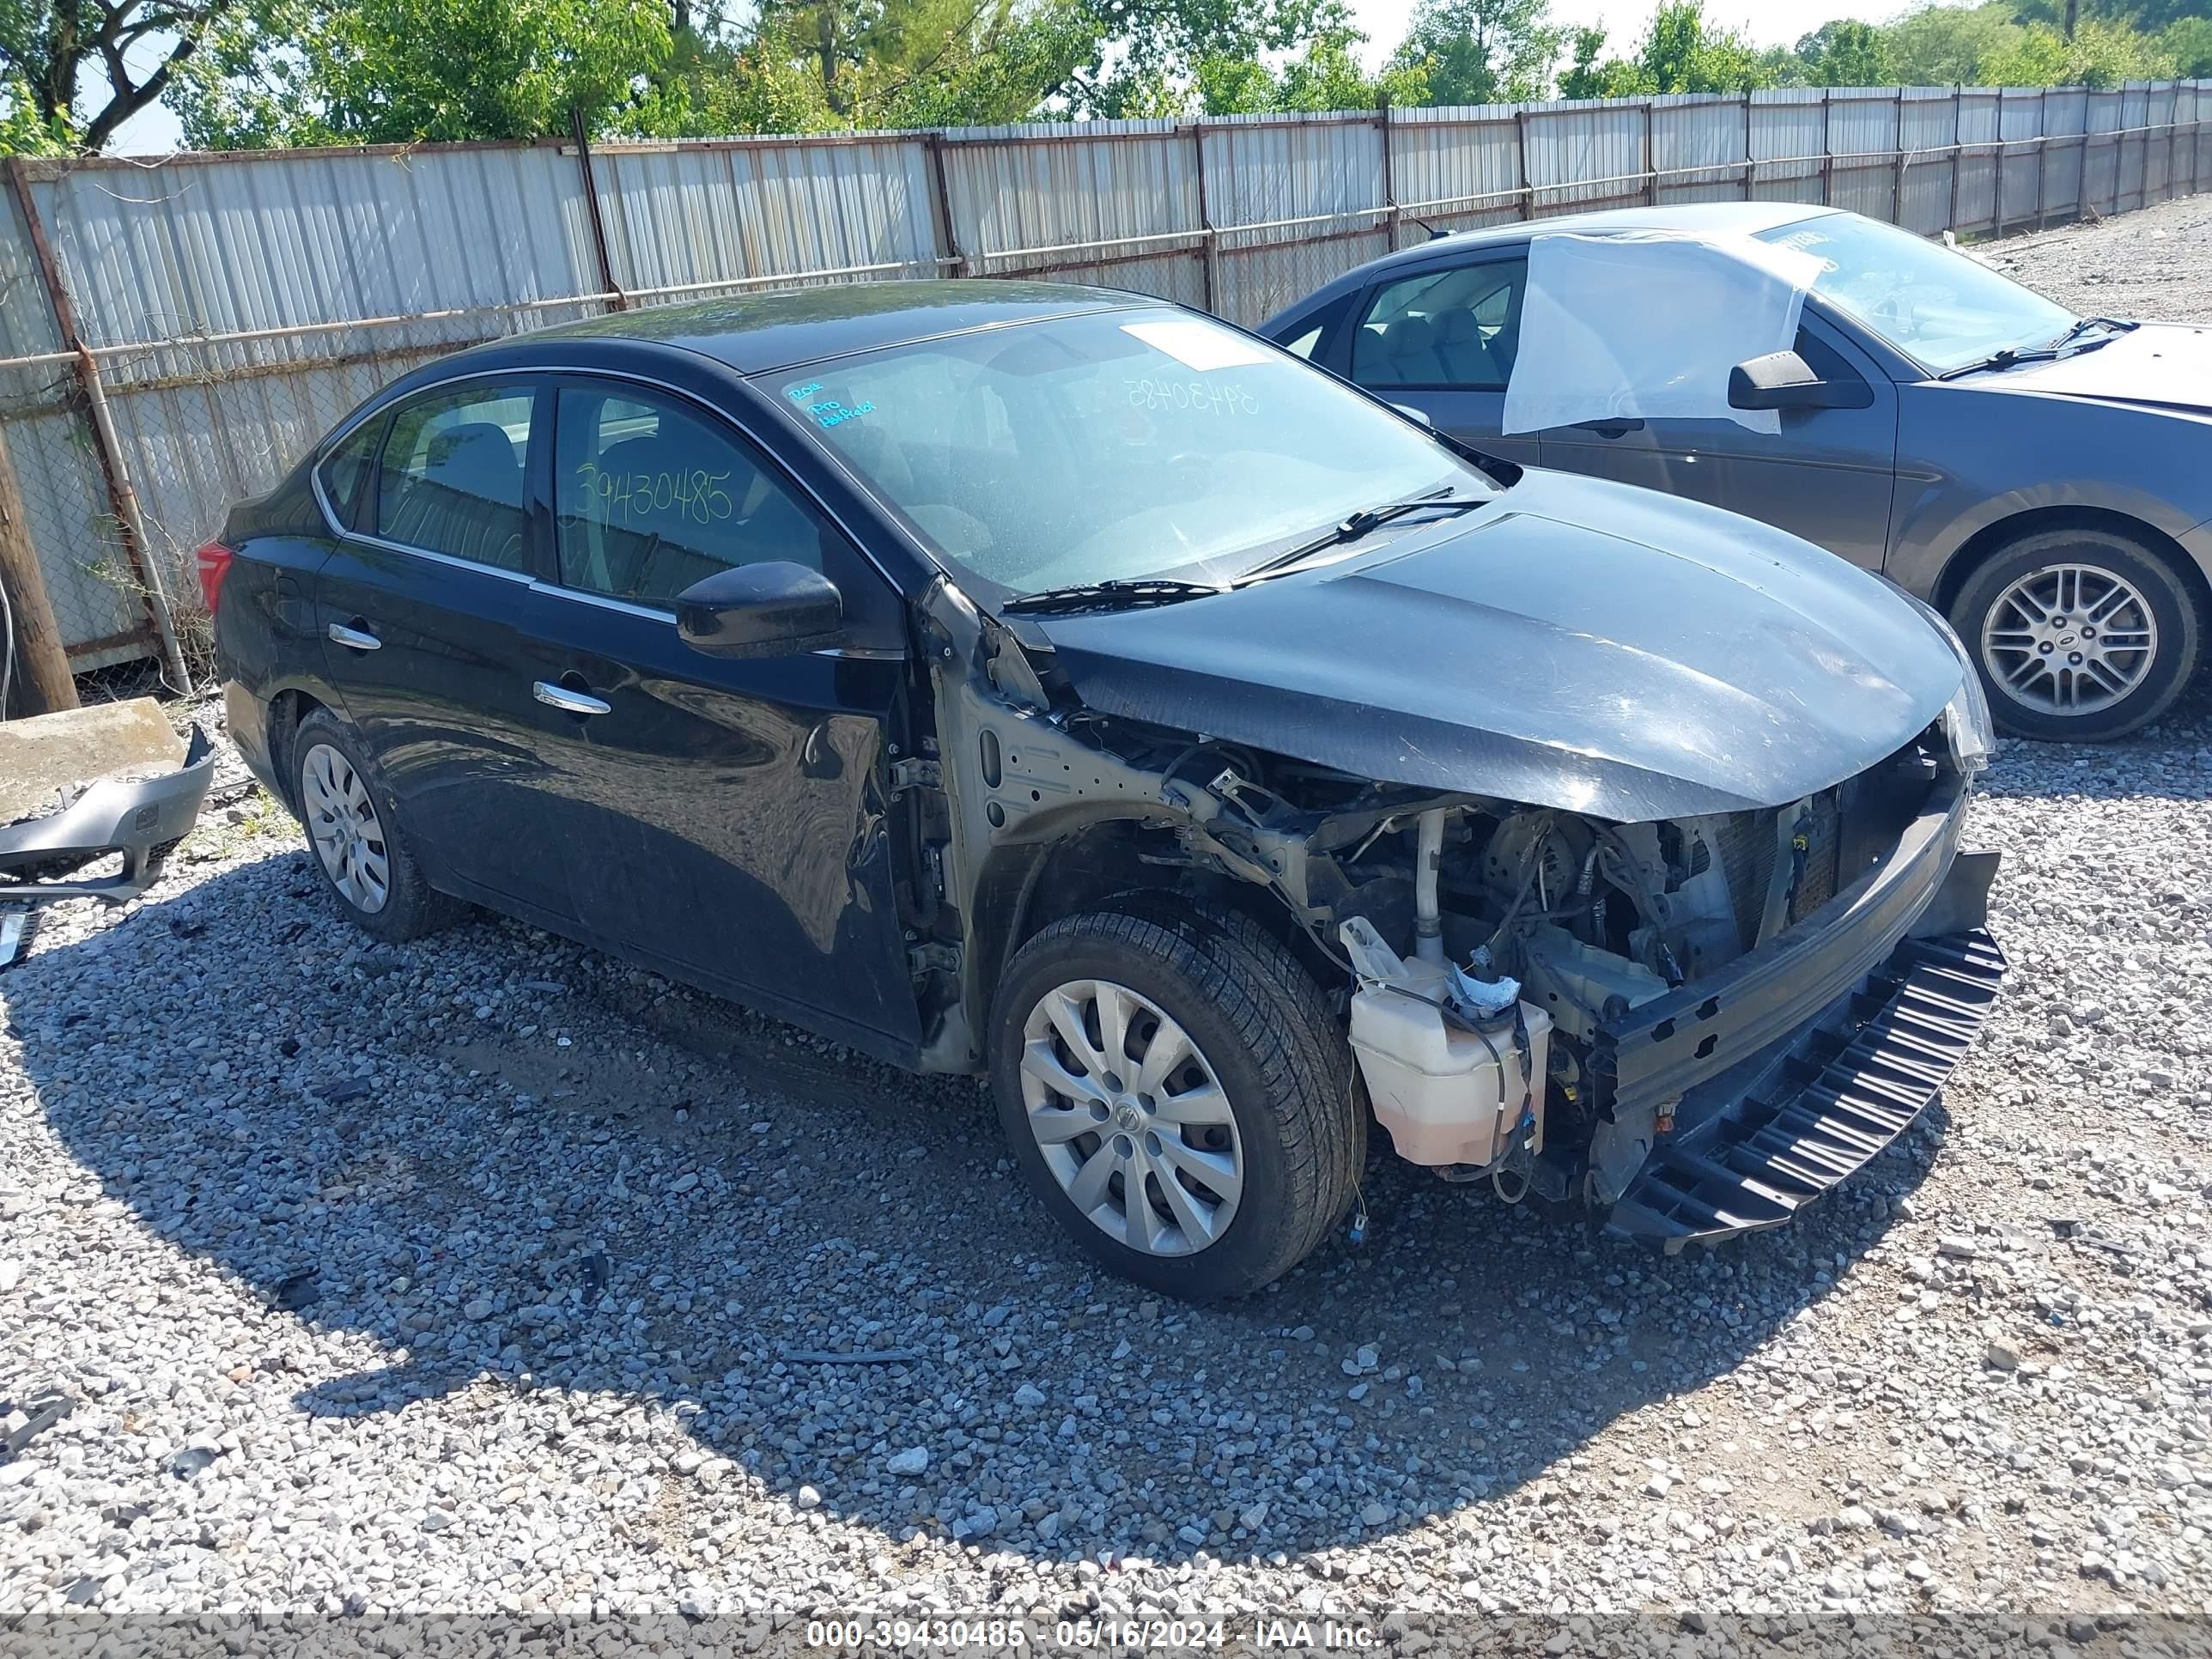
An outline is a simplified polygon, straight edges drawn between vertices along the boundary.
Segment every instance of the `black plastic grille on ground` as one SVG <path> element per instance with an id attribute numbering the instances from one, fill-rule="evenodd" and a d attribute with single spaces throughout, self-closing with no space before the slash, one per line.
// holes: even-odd
<path id="1" fill-rule="evenodd" d="M 1658 1241 L 1668 1250 L 1778 1224 L 1879 1153 L 1918 1116 L 1966 1052 L 1992 1006 L 2006 962 L 1990 934 L 1976 931 L 1934 939 L 1905 941 L 1853 996 L 1844 1031 L 1819 1030 L 1771 1083 L 1686 1142 L 1662 1139 L 1607 1218 L 1610 1231 Z"/>

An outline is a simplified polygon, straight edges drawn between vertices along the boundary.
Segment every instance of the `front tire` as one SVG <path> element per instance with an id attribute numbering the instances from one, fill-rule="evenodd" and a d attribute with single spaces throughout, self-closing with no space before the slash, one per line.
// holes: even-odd
<path id="1" fill-rule="evenodd" d="M 2198 663 L 2203 623 L 2194 596 L 2178 570 L 2136 538 L 2103 528 L 2065 527 L 2027 535 L 1998 551 L 1968 578 L 1952 609 L 1954 623 L 1982 675 L 1995 722 L 2013 735 L 2050 740 L 2097 741 L 2125 736 L 2166 713 L 2185 688 Z"/>
<path id="2" fill-rule="evenodd" d="M 455 911 L 454 902 L 429 887 L 386 796 L 368 769 L 357 738 L 329 712 L 317 708 L 301 721 L 290 746 L 295 796 L 315 864 L 325 887 L 354 923 L 377 938 L 396 944 L 422 936 L 448 923 Z"/>
<path id="3" fill-rule="evenodd" d="M 1055 922 L 1021 948 L 1000 982 L 992 1021 L 991 1072 L 1003 1127 L 1026 1179 L 1083 1249 L 1123 1277 L 1176 1297 L 1201 1302 L 1245 1294 L 1273 1281 L 1306 1256 L 1351 1206 L 1364 1150 L 1364 1115 L 1352 1101 L 1350 1049 L 1317 984 L 1293 956 L 1249 917 L 1200 905 L 1176 911 L 1133 904 L 1130 910 L 1083 914 Z"/>

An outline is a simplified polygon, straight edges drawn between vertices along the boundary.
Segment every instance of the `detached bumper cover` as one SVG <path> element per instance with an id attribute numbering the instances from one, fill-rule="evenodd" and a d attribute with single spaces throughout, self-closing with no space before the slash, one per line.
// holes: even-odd
<path id="1" fill-rule="evenodd" d="M 195 725 L 183 763 L 173 770 L 147 778 L 105 778 L 93 783 L 57 813 L 0 828 L 0 902 L 33 902 L 88 897 L 120 904 L 144 892 L 160 873 L 161 857 L 191 830 L 204 801 L 215 769 L 212 746 L 205 733 Z M 119 874 L 80 881 L 67 878 L 77 867 L 94 858 L 117 852 L 123 854 L 124 869 Z M 47 867 L 67 872 L 58 878 L 40 878 Z"/>
<path id="2" fill-rule="evenodd" d="M 1608 1216 L 1608 1231 L 1659 1242 L 1668 1251 L 1780 1224 L 1879 1153 L 1919 1116 L 1971 1046 L 1994 1002 L 2006 960 L 1990 934 L 1978 930 L 1906 941 L 1834 1012 L 1765 1067 L 1765 1080 L 1696 1127 L 1661 1139 Z"/>

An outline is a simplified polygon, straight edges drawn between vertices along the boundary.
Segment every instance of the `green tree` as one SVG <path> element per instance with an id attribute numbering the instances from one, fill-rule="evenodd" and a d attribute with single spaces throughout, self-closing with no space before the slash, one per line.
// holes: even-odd
<path id="1" fill-rule="evenodd" d="M 1908 14 L 1883 30 L 1883 46 L 1893 74 L 1901 85 L 1984 84 L 1984 64 L 2014 46 L 2022 32 L 2012 21 L 2007 0 L 1995 0 L 1977 7 L 1930 4 Z"/>
<path id="2" fill-rule="evenodd" d="M 2167 26 L 2160 37 L 2160 48 L 2173 59 L 2175 75 L 2191 78 L 2212 77 L 2212 15 L 2179 18 Z"/>
<path id="3" fill-rule="evenodd" d="M 1633 59 L 1612 58 L 1595 67 L 1602 97 L 1649 96 L 1656 94 L 1739 92 L 1778 84 L 1778 65 L 1738 32 L 1706 21 L 1701 0 L 1670 0 L 1656 10 Z"/>
<path id="4" fill-rule="evenodd" d="M 2110 88 L 2130 79 L 2160 78 L 2173 73 L 2173 60 L 2151 39 L 2125 26 L 2082 18 L 2072 40 L 2040 23 L 2021 30 L 2017 38 L 1980 65 L 1985 83 L 2017 86 L 2085 86 Z"/>
<path id="5" fill-rule="evenodd" d="M 101 149 L 130 117 L 163 97 L 210 34 L 228 15 L 239 0 L 0 0 L 0 143 L 21 149 Z"/>
<path id="6" fill-rule="evenodd" d="M 1832 87 L 1865 87 L 1893 84 L 1883 35 L 1875 27 L 1862 21 L 1838 18 L 1798 40 L 1795 53 L 1803 66 L 1806 85 Z"/>
<path id="7" fill-rule="evenodd" d="M 1278 72 L 1256 59 L 1209 58 L 1200 65 L 1195 88 L 1200 108 L 1206 114 L 1251 113 L 1278 111 L 1326 112 L 1371 109 L 1385 100 L 1394 105 L 1417 106 L 1427 100 L 1426 78 L 1419 66 L 1389 65 L 1379 75 L 1369 76 L 1359 64 L 1358 50 L 1366 38 L 1340 17 Z"/>
<path id="8" fill-rule="evenodd" d="M 766 0 L 749 39 L 729 57 L 731 73 L 740 79 L 781 81 L 797 70 L 806 85 L 799 125 L 890 126 L 983 124 L 1021 120 L 1098 61 L 1103 32 L 1092 9 L 1076 0 Z M 688 98 L 720 95 L 724 84 L 710 75 L 679 79 Z"/>
<path id="9" fill-rule="evenodd" d="M 665 80 L 674 56 L 670 15 L 662 0 L 263 0 L 227 20 L 173 100 L 188 142 L 208 148 L 532 137 L 567 131 L 573 106 L 594 131 L 615 128 Z"/>
<path id="10" fill-rule="evenodd" d="M 1392 62 L 1400 70 L 1419 70 L 1425 81 L 1428 103 L 1443 106 L 1474 105 L 1542 97 L 1563 33 L 1549 21 L 1547 0 L 1417 0 L 1406 38 L 1395 52 Z"/>
<path id="11" fill-rule="evenodd" d="M 1220 65 L 1302 49 L 1347 26 L 1342 0 L 1080 0 L 1096 30 L 1093 51 L 1054 94 L 1075 114 L 1114 117 L 1176 114 L 1204 96 L 1199 81 L 1200 65 Z"/>
<path id="12" fill-rule="evenodd" d="M 1582 26 L 1571 31 L 1570 64 L 1559 77 L 1558 91 L 1561 99 L 1594 99 L 1605 95 L 1598 62 L 1605 43 L 1605 30 L 1598 26 Z"/>

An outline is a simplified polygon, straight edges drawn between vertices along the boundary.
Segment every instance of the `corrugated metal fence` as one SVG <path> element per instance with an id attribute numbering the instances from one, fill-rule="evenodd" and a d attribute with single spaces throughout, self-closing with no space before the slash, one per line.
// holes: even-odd
<path id="1" fill-rule="evenodd" d="M 79 670 L 165 652 L 160 593 L 167 590 L 190 653 L 198 602 L 186 567 L 232 499 L 261 489 L 356 401 L 417 362 L 463 344 L 607 310 L 789 284 L 937 275 L 1049 276 L 1146 290 L 1253 324 L 1353 264 L 1440 231 L 1606 206 L 1748 198 L 1841 205 L 1928 234 L 2004 232 L 2131 209 L 2212 184 L 2212 82 L 2104 91 L 1973 88 L 1803 89 L 1632 100 L 638 144 L 483 144 L 66 161 L 12 160 L 0 239 L 0 424 L 73 663 Z"/>

